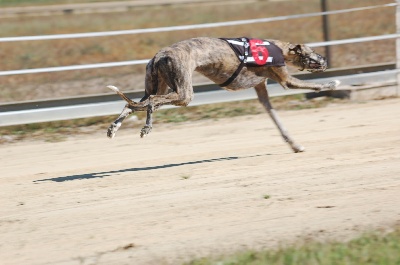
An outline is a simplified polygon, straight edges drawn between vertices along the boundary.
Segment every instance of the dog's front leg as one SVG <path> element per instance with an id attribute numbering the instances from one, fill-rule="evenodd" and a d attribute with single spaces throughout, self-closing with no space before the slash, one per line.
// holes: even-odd
<path id="1" fill-rule="evenodd" d="M 121 127 L 122 123 L 126 117 L 127 117 L 133 112 L 132 109 L 129 108 L 129 104 L 127 104 L 124 108 L 120 115 L 118 117 L 109 127 L 107 131 L 107 135 L 111 140 L 115 135 L 115 134 L 120 127 Z"/>
<path id="2" fill-rule="evenodd" d="M 303 81 L 291 76 L 289 76 L 285 81 L 281 82 L 281 84 L 284 88 L 295 89 L 310 89 L 314 90 L 318 92 L 325 89 L 332 90 L 336 89 L 340 83 L 340 81 L 338 80 L 334 80 L 324 84 L 321 84 Z"/>
<path id="3" fill-rule="evenodd" d="M 286 66 L 280 67 L 270 67 L 269 77 L 279 83 L 283 88 L 288 89 L 310 89 L 318 92 L 325 89 L 334 90 L 340 84 L 340 80 L 334 80 L 330 82 L 323 84 L 315 83 L 301 80 L 294 77 L 290 75 Z"/>
<path id="4" fill-rule="evenodd" d="M 288 132 L 284 127 L 279 118 L 276 112 L 273 108 L 269 100 L 269 96 L 267 91 L 265 82 L 262 82 L 262 83 L 256 86 L 255 87 L 256 93 L 257 91 L 258 98 L 260 102 L 265 108 L 275 124 L 279 130 L 283 138 L 290 146 L 295 153 L 302 152 L 306 149 L 302 146 L 296 143 L 295 142 L 290 136 Z"/>

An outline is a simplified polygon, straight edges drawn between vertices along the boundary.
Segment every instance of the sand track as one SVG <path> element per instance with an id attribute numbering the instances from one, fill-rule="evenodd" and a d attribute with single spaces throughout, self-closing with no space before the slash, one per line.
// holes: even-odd
<path id="1" fill-rule="evenodd" d="M 388 228 L 400 221 L 400 99 L 385 100 L 332 106 L 320 109 L 278 112 L 284 123 L 296 140 L 307 148 L 305 153 L 293 154 L 283 142 L 266 114 L 213 121 L 205 121 L 174 125 L 158 125 L 146 139 L 139 139 L 139 127 L 133 132 L 123 127 L 112 142 L 105 137 L 105 130 L 94 135 L 74 136 L 60 143 L 26 142 L 0 146 L 0 238 L 0 259 L 3 264 L 178 264 L 193 257 L 250 248 L 272 247 L 301 239 L 335 239 L 344 240 L 370 229 Z"/>

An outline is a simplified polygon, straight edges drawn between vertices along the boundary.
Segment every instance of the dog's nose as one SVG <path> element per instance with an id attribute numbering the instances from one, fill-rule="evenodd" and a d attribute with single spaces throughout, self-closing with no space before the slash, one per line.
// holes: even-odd
<path id="1" fill-rule="evenodd" d="M 324 71 L 325 70 L 326 70 L 328 65 L 327 61 L 323 56 L 321 65 Z"/>
<path id="2" fill-rule="evenodd" d="M 318 55 L 319 59 L 318 57 L 319 60 L 318 61 L 320 65 L 321 69 L 326 70 L 328 63 L 327 65 L 327 61 L 326 58 L 320 55 Z"/>
<path id="3" fill-rule="evenodd" d="M 318 61 L 319 61 L 321 65 L 326 64 L 327 64 L 327 62 L 326 58 L 320 55 L 316 55 L 318 56 Z"/>

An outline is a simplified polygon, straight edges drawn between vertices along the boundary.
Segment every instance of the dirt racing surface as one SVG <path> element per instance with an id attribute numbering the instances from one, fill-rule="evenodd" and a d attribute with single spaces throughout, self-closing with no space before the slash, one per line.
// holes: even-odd
<path id="1" fill-rule="evenodd" d="M 231 252 L 247 248 L 265 248 L 306 239 L 323 240 L 327 239 L 346 240 L 365 231 L 388 228 L 400 222 L 400 99 L 383 100 L 330 106 L 326 108 L 279 112 L 283 122 L 296 140 L 307 148 L 305 153 L 294 154 L 283 141 L 267 114 L 172 125 L 157 125 L 146 139 L 139 139 L 140 128 L 133 130 L 122 127 L 113 140 L 106 139 L 106 129 L 93 135 L 72 136 L 64 142 L 54 143 L 31 141 L 0 146 L 0 238 L 0 259 L 2 264 L 180 264 L 194 257 Z"/>

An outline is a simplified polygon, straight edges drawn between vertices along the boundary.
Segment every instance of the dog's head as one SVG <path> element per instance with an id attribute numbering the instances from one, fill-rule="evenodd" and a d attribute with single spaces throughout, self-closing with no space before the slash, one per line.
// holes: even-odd
<path id="1" fill-rule="evenodd" d="M 309 47 L 303 44 L 290 44 L 288 48 L 288 53 L 287 60 L 295 66 L 300 68 L 301 71 L 306 70 L 310 72 L 324 72 L 327 68 L 327 63 L 326 59 L 322 56 L 316 53 Z"/>

